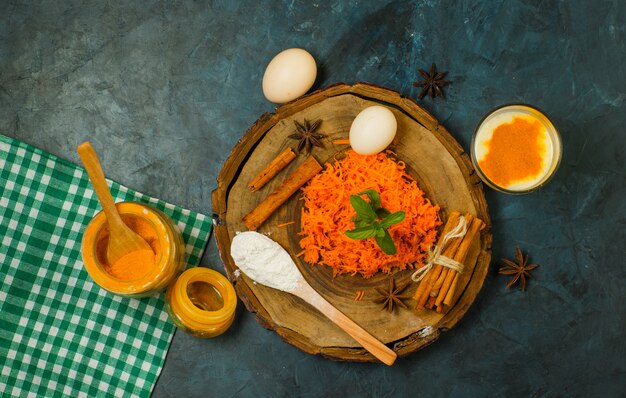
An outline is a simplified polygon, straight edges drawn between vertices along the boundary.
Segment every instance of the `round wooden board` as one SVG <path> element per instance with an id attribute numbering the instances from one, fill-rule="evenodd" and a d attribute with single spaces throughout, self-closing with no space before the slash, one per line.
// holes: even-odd
<path id="1" fill-rule="evenodd" d="M 352 120 L 363 108 L 380 103 L 392 110 L 398 122 L 398 132 L 390 147 L 407 165 L 407 169 L 430 200 L 441 207 L 440 215 L 444 223 L 450 211 L 470 212 L 483 220 L 487 226 L 475 240 L 468 255 L 468 260 L 457 290 L 458 300 L 446 313 L 439 314 L 431 310 L 414 310 L 415 301 L 409 300 L 409 310 L 401 308 L 390 314 L 372 301 L 375 297 L 374 287 L 387 287 L 388 275 L 379 274 L 369 279 L 344 275 L 333 278 L 331 268 L 324 266 L 311 266 L 295 256 L 300 250 L 298 243 L 299 221 L 302 202 L 296 193 L 259 228 L 259 232 L 267 234 L 289 251 L 307 281 L 328 301 L 402 356 L 418 350 L 437 339 L 441 330 L 447 330 L 462 318 L 480 290 L 489 267 L 491 251 L 490 221 L 480 179 L 475 173 L 469 158 L 450 134 L 427 112 L 413 100 L 389 89 L 365 83 L 350 85 L 339 83 L 279 107 L 274 114 L 264 114 L 248 131 L 235 147 L 219 173 L 217 189 L 212 193 L 216 242 L 228 276 L 234 284 L 239 297 L 263 326 L 278 333 L 286 341 L 309 353 L 345 361 L 373 361 L 377 360 L 351 338 L 314 309 L 294 296 L 254 283 L 243 274 L 234 272 L 237 268 L 230 255 L 231 240 L 237 232 L 248 230 L 241 219 L 279 185 L 306 158 L 302 154 L 258 192 L 250 193 L 246 186 L 263 167 L 288 146 L 295 147 L 295 141 L 286 138 L 294 132 L 294 121 L 322 119 L 321 132 L 328 135 L 324 148 L 316 148 L 311 152 L 321 164 L 347 148 L 331 144 L 331 140 L 347 138 Z M 409 280 L 412 269 L 395 274 L 398 283 Z M 366 291 L 362 301 L 354 301 L 356 289 Z M 412 284 L 405 293 L 413 295 L 417 285 Z M 297 222 L 286 227 L 277 226 L 292 220 Z"/>

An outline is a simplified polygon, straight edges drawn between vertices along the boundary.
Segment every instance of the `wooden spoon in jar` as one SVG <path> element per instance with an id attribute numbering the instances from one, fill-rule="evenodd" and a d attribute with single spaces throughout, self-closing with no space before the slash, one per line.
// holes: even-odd
<path id="1" fill-rule="evenodd" d="M 109 226 L 109 235 L 107 251 L 107 259 L 109 264 L 113 264 L 128 254 L 138 251 L 148 250 L 152 252 L 150 245 L 140 236 L 133 231 L 124 223 L 119 214 L 110 191 L 107 185 L 99 159 L 95 151 L 90 142 L 84 142 L 77 147 L 77 151 L 80 157 L 106 216 L 107 222 Z"/>

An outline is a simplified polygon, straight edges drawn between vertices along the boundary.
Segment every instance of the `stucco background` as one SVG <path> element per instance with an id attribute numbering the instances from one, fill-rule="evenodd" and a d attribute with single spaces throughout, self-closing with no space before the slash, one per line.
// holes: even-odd
<path id="1" fill-rule="evenodd" d="M 153 397 L 206 396 L 523 396 L 620 396 L 626 393 L 625 225 L 626 63 L 626 3 L 622 1 L 336 1 L 62 1 L 18 2 L 0 1 L 0 131 L 79 164 L 74 147 L 85 138 L 94 142 L 109 177 L 140 191 L 209 215 L 216 175 L 235 143 L 259 116 L 275 107 L 262 96 L 261 81 L 266 63 L 283 48 L 306 47 L 317 59 L 320 72 L 315 89 L 337 82 L 365 81 L 386 86 L 416 98 L 420 90 L 412 86 L 419 68 L 427 69 L 433 61 L 450 75 L 445 98 L 419 102 L 439 119 L 468 152 L 474 128 L 482 116 L 495 106 L 513 102 L 530 103 L 544 110 L 557 126 L 563 138 L 563 160 L 555 178 L 543 189 L 525 196 L 509 196 L 486 189 L 494 235 L 492 270 L 477 300 L 461 322 L 432 345 L 393 365 L 337 363 L 301 352 L 262 328 L 242 306 L 229 333 L 211 340 L 200 340 L 177 331 Z M 499 257 L 512 257 L 517 244 L 539 265 L 525 292 L 504 289 L 506 278 L 496 275 Z M 212 240 L 202 264 L 224 271 Z"/>

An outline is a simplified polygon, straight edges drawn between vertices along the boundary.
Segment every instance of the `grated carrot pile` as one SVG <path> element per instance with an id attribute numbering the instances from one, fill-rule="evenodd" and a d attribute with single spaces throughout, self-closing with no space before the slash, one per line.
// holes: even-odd
<path id="1" fill-rule="evenodd" d="M 313 177 L 303 189 L 304 207 L 302 213 L 302 238 L 299 243 L 304 252 L 304 260 L 310 264 L 327 265 L 333 268 L 333 275 L 348 273 L 352 275 L 359 273 L 365 278 L 369 278 L 379 271 L 389 273 L 395 267 L 401 269 L 422 267 L 428 248 L 435 243 L 437 235 L 436 227 L 441 224 L 438 215 L 439 206 L 433 206 L 411 177 L 405 172 L 405 164 L 401 161 L 395 161 L 383 153 L 367 156 L 360 155 L 352 151 L 348 151 L 345 158 L 326 165 L 325 170 Z M 388 228 L 398 251 L 395 255 L 386 255 L 377 245 L 374 238 L 363 240 L 352 240 L 343 233 L 355 227 L 351 220 L 356 214 L 349 201 L 349 197 L 366 189 L 373 189 L 380 193 L 381 205 L 392 213 L 401 210 L 405 212 L 405 219 L 400 223 Z"/>

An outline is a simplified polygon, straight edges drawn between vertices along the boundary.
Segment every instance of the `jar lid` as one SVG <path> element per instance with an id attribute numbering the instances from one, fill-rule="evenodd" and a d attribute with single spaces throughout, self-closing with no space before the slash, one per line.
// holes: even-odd
<path id="1" fill-rule="evenodd" d="M 203 267 L 195 267 L 185 271 L 168 286 L 167 297 L 171 311 L 175 317 L 187 327 L 196 331 L 204 331 L 210 329 L 220 333 L 226 330 L 232 321 L 237 303 L 237 297 L 233 286 L 227 278 L 220 273 L 211 269 Z M 216 310 L 208 309 L 196 300 L 191 300 L 189 287 L 193 284 L 198 283 L 207 284 L 209 288 L 214 288 L 221 297 L 220 303 L 212 303 L 216 306 L 207 306 Z M 205 301 L 215 300 L 215 296 L 207 298 L 205 293 Z"/>

